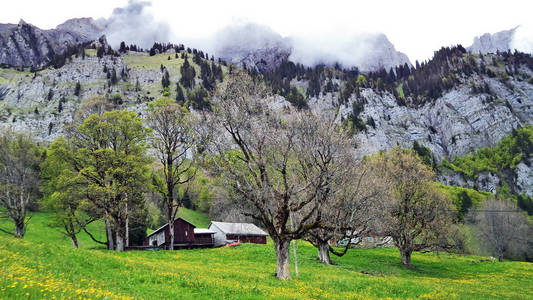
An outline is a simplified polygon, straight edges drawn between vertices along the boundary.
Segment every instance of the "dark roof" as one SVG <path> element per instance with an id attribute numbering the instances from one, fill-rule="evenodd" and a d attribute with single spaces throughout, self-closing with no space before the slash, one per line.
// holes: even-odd
<path id="1" fill-rule="evenodd" d="M 157 233 L 158 233 L 163 230 L 168 226 L 168 223 L 164 225 L 157 229 L 153 232 L 147 235 L 147 237 L 149 237 Z M 174 223 L 180 219 L 185 222 L 189 224 L 195 228 L 196 226 L 184 219 L 180 217 L 179 217 L 174 220 Z"/>

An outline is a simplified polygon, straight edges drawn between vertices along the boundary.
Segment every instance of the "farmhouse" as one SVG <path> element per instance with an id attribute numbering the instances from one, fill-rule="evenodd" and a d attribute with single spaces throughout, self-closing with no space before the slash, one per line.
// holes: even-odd
<path id="1" fill-rule="evenodd" d="M 255 225 L 250 223 L 238 223 L 218 222 L 212 221 L 208 229 L 216 233 L 214 235 L 215 242 L 214 240 L 215 246 L 220 246 L 225 245 L 232 242 L 251 243 L 266 244 L 266 240 L 267 234 L 262 230 Z"/>
<path id="2" fill-rule="evenodd" d="M 182 218 L 177 218 L 174 222 L 174 249 L 185 248 L 210 247 L 214 246 L 214 236 L 215 232 L 211 230 L 203 228 L 196 228 L 194 225 Z M 159 228 L 147 236 L 144 243 L 145 246 L 149 246 L 162 247 L 168 245 L 170 241 L 170 233 L 168 224 L 166 224 Z"/>

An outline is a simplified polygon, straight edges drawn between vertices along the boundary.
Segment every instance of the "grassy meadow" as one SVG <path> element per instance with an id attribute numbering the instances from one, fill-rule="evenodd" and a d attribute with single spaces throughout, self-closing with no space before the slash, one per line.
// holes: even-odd
<path id="1" fill-rule="evenodd" d="M 49 213 L 35 213 L 29 224 L 26 237 L 17 240 L 3 233 L 0 237 L 0 299 L 234 299 L 272 298 L 277 299 L 346 299 L 411 298 L 434 299 L 533 299 L 533 263 L 506 261 L 502 263 L 482 262 L 482 257 L 456 255 L 451 254 L 415 253 L 413 257 L 414 270 L 408 270 L 401 267 L 399 252 L 395 249 L 352 249 L 342 258 L 333 257 L 334 265 L 326 266 L 316 262 L 316 250 L 306 242 L 298 242 L 299 277 L 288 281 L 280 281 L 274 277 L 275 265 L 275 254 L 271 241 L 266 245 L 246 244 L 230 248 L 202 249 L 171 251 L 135 251 L 119 253 L 108 251 L 91 241 L 84 235 L 80 235 L 80 249 L 73 249 L 69 239 L 64 238 L 58 231 L 47 226 L 51 217 Z M 0 227 L 5 229 L 11 225 L 6 220 L 0 220 Z M 184 210 L 184 214 L 194 215 L 199 213 Z"/>

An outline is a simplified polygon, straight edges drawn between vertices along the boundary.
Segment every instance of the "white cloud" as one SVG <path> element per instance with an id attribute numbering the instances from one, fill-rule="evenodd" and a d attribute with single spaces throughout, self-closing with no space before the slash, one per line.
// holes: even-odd
<path id="1" fill-rule="evenodd" d="M 520 51 L 529 53 L 533 53 L 533 25 L 522 25 L 517 28 L 513 36 L 513 39 L 511 43 L 511 49 L 516 49 Z"/>
<path id="2" fill-rule="evenodd" d="M 530 22 L 533 2 L 526 0 L 508 0 L 504 3 L 496 0 L 477 1 L 451 0 L 444 1 L 416 0 L 401 1 L 391 0 L 358 1 L 340 0 L 319 1 L 315 0 L 301 1 L 273 0 L 265 1 L 231 0 L 224 1 L 216 0 L 189 1 L 153 0 L 151 8 L 156 22 L 165 22 L 170 25 L 172 36 L 176 41 L 200 46 L 217 31 L 235 20 L 251 21 L 267 25 L 283 36 L 355 36 L 365 32 L 384 32 L 399 51 L 406 53 L 412 61 L 429 59 L 439 47 L 461 43 L 466 46 L 471 44 L 473 37 L 488 32 L 496 32 Z M 127 4 L 126 0 L 115 1 L 107 0 L 79 1 L 64 0 L 30 1 L 19 0 L 3 3 L 0 12 L 0 23 L 9 22 L 17 22 L 20 17 L 35 25 L 47 28 L 52 28 L 69 18 L 89 16 L 97 18 L 110 16 L 114 7 L 122 7 Z M 532 30 L 520 33 L 516 42 L 519 47 L 530 47 L 529 40 L 523 38 L 529 36 Z M 139 33 L 145 28 L 139 23 L 135 29 Z M 328 43 L 328 39 L 323 39 L 324 43 Z"/>

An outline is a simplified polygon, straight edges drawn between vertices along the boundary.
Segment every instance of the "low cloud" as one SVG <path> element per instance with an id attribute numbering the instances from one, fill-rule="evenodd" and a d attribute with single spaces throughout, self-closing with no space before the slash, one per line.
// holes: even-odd
<path id="1" fill-rule="evenodd" d="M 110 17 L 97 20 L 98 24 L 103 27 L 108 41 L 113 47 L 117 47 L 124 40 L 127 44 L 134 43 L 144 48 L 148 48 L 152 46 L 155 41 L 164 42 L 170 41 L 172 37 L 170 26 L 164 22 L 156 20 L 152 12 L 150 11 L 151 3 L 146 1 L 129 0 L 128 4 L 124 7 L 114 9 Z"/>
<path id="2" fill-rule="evenodd" d="M 522 52 L 529 53 L 533 53 L 533 25 L 520 25 L 515 31 L 512 39 L 510 45 L 510 49 L 514 50 L 515 49 Z"/>

